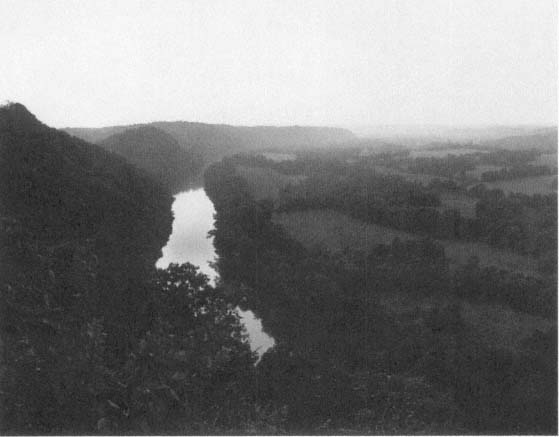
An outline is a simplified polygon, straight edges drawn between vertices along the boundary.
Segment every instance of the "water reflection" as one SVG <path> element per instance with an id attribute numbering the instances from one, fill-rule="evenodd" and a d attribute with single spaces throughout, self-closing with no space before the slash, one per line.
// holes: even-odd
<path id="1" fill-rule="evenodd" d="M 188 262 L 200 267 L 200 271 L 208 276 L 214 282 L 216 273 L 209 263 L 214 260 L 215 254 L 212 240 L 208 237 L 208 233 L 213 227 L 213 216 L 215 212 L 213 204 L 202 188 L 176 194 L 172 207 L 174 218 L 171 236 L 163 250 L 162 256 L 155 265 L 160 268 L 165 268 L 171 263 L 181 263 Z"/>
<path id="2" fill-rule="evenodd" d="M 172 207 L 174 217 L 172 233 L 168 242 L 162 251 L 162 256 L 155 265 L 159 268 L 165 268 L 171 263 L 180 263 L 189 262 L 200 267 L 200 271 L 208 276 L 214 285 L 217 274 L 210 264 L 215 258 L 215 252 L 212 239 L 208 237 L 208 233 L 213 227 L 215 210 L 213 204 L 206 194 L 203 188 L 197 188 L 177 194 Z M 248 334 L 251 349 L 261 355 L 274 344 L 274 340 L 263 331 L 261 322 L 252 311 L 237 310 Z"/>
<path id="3" fill-rule="evenodd" d="M 251 349 L 259 354 L 259 357 L 275 344 L 275 340 L 264 332 L 261 321 L 255 316 L 253 312 L 249 310 L 245 311 L 238 309 L 238 313 L 246 330 L 249 335 L 249 340 L 251 345 Z"/>

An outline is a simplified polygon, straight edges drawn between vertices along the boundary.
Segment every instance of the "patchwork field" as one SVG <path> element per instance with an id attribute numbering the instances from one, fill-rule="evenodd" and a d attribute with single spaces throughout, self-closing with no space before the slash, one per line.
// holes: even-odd
<path id="1" fill-rule="evenodd" d="M 421 238 L 416 235 L 373 224 L 366 223 L 339 212 L 328 210 L 315 210 L 311 211 L 299 211 L 274 215 L 274 221 L 284 227 L 290 235 L 308 247 L 322 247 L 334 252 L 345 250 L 359 250 L 366 251 L 375 245 L 391 243 L 394 238 L 398 237 L 403 240 Z M 478 256 L 481 266 L 493 266 L 507 270 L 521 272 L 528 275 L 539 276 L 537 272 L 537 264 L 534 259 L 506 251 L 499 250 L 485 244 L 444 240 L 437 240 L 444 245 L 451 269 L 464 264 L 473 256 Z"/>
<path id="2" fill-rule="evenodd" d="M 554 182 L 557 178 L 556 174 L 555 175 L 541 176 L 522 178 L 517 179 L 491 182 L 484 182 L 488 189 L 500 189 L 507 193 L 522 193 L 527 195 L 542 194 L 552 194 L 557 192 L 556 184 L 554 187 Z"/>
<path id="3" fill-rule="evenodd" d="M 237 169 L 238 174 L 246 180 L 255 199 L 260 200 L 267 198 L 273 200 L 277 199 L 280 190 L 289 184 L 296 184 L 305 178 L 305 176 L 292 176 L 284 175 L 272 169 L 259 167 L 238 166 Z"/>

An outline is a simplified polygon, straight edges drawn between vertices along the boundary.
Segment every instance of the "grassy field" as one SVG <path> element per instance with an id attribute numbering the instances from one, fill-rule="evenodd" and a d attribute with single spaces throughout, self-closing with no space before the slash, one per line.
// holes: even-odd
<path id="1" fill-rule="evenodd" d="M 277 199 L 280 190 L 289 184 L 296 184 L 306 177 L 302 176 L 292 176 L 284 175 L 272 169 L 259 167 L 253 167 L 239 166 L 237 169 L 238 174 L 246 180 L 255 199 L 260 200 L 267 198 L 273 200 Z"/>
<path id="2" fill-rule="evenodd" d="M 529 195 L 538 194 L 552 194 L 558 191 L 552 187 L 552 182 L 558 177 L 555 175 L 549 175 L 547 176 L 539 176 L 492 182 L 486 182 L 485 185 L 490 189 L 500 189 L 507 193 L 521 193 Z"/>
<path id="3" fill-rule="evenodd" d="M 274 221 L 284 227 L 290 235 L 308 247 L 324 247 L 334 252 L 344 250 L 361 250 L 366 251 L 375 245 L 381 243 L 391 243 L 396 236 L 403 240 L 420 238 L 416 235 L 404 232 L 354 219 L 345 214 L 329 210 L 315 210 L 311 211 L 299 211 L 274 215 Z M 466 263 L 471 256 L 478 256 L 481 266 L 493 266 L 503 269 L 520 272 L 538 277 L 536 260 L 510 252 L 496 249 L 486 244 L 443 240 L 438 241 L 444 245 L 447 256 L 450 260 L 451 269 Z"/>

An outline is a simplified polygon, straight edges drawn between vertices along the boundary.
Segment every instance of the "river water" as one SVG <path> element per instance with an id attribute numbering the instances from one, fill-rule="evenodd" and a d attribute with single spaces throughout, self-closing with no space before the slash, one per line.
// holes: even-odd
<path id="1" fill-rule="evenodd" d="M 197 188 L 177 194 L 172 207 L 174 218 L 171 236 L 167 244 L 163 249 L 162 257 L 158 260 L 156 266 L 160 268 L 165 268 L 171 263 L 182 263 L 187 262 L 200 267 L 200 271 L 208 276 L 214 285 L 217 274 L 210 264 L 216 257 L 212 239 L 207 233 L 213 228 L 215 210 L 213 204 L 206 194 L 203 188 Z M 239 315 L 247 333 L 251 350 L 257 352 L 260 357 L 268 349 L 274 345 L 274 340 L 263 331 L 261 322 L 251 310 L 245 311 L 237 309 Z"/>

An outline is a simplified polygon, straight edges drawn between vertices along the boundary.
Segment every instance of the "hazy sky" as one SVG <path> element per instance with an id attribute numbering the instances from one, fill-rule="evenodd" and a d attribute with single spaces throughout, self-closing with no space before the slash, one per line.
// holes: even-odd
<path id="1" fill-rule="evenodd" d="M 122 1 L 78 0 L 72 1 L 0 0 L 0 100 L 21 101 L 45 123 L 57 126 L 96 126 L 158 120 L 182 120 L 244 124 L 302 124 L 325 125 L 374 124 L 509 124 L 524 123 L 557 124 L 557 0 L 475 0 L 262 1 Z"/>

